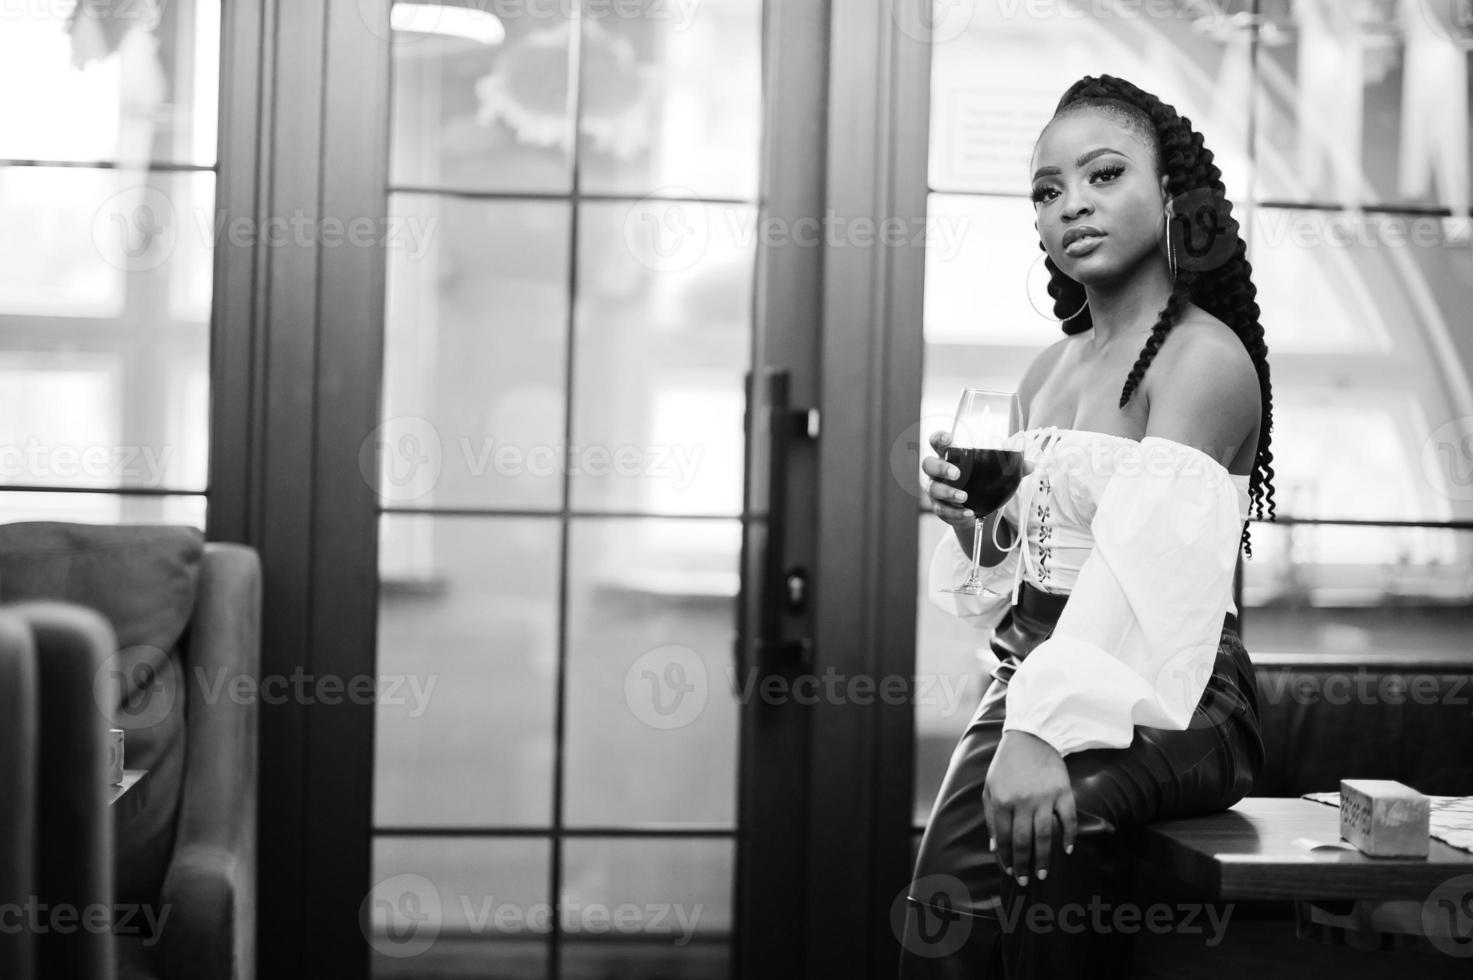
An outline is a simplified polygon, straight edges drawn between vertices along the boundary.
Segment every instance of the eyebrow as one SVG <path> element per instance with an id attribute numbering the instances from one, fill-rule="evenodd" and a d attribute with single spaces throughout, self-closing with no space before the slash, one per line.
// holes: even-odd
<path id="1" fill-rule="evenodd" d="M 1081 168 L 1093 159 L 1106 154 L 1127 155 L 1109 147 L 1099 147 L 1080 156 L 1076 161 L 1076 168 Z M 1036 171 L 1033 179 L 1037 180 L 1041 177 L 1059 175 L 1062 171 L 1057 167 L 1044 167 Z"/>

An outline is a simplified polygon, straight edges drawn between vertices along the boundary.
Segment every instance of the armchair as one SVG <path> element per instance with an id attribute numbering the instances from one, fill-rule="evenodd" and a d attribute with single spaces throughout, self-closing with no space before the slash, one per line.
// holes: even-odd
<path id="1" fill-rule="evenodd" d="M 81 679 L 89 715 L 98 728 L 124 729 L 126 767 L 150 769 L 142 805 L 110 818 L 101 799 L 106 857 L 83 862 L 104 878 L 117 909 L 144 909 L 107 941 L 122 980 L 247 980 L 254 976 L 257 703 L 231 686 L 237 676 L 255 680 L 259 671 L 260 570 L 255 552 L 242 546 L 204 543 L 197 529 L 171 526 L 97 526 L 46 522 L 0 526 L 0 602 L 20 604 L 0 608 L 0 678 L 24 692 L 24 633 L 13 622 L 29 627 L 42 680 L 41 703 L 50 705 L 45 676 L 60 638 L 46 627 L 47 615 L 86 613 L 70 603 L 95 609 L 92 640 L 103 652 Z M 0 723 L 11 731 L 24 728 L 23 714 Z M 7 972 L 9 951 L 0 946 L 0 974 Z M 106 781 L 100 770 L 90 783 L 102 794 Z M 43 801 L 49 793 L 43 764 L 40 791 Z M 23 962 L 28 952 L 18 945 L 15 962 Z M 25 819 L 0 811 L 0 821 Z M 95 739 L 100 767 L 103 739 Z"/>
<path id="2" fill-rule="evenodd" d="M 0 903 L 0 976 L 17 980 L 56 977 L 109 980 L 115 976 L 114 949 L 105 914 L 113 898 L 113 840 L 107 814 L 106 718 L 96 709 L 93 681 L 116 645 L 109 624 L 96 612 L 63 602 L 39 601 L 10 605 L 0 612 L 0 731 L 6 750 L 0 767 L 6 790 L 0 797 Z"/>

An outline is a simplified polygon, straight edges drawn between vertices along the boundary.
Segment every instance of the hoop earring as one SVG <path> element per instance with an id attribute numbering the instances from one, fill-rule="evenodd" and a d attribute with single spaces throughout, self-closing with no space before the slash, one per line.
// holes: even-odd
<path id="1" fill-rule="evenodd" d="M 1163 210 L 1164 235 L 1167 248 L 1167 253 L 1170 276 L 1175 283 L 1178 275 L 1178 265 L 1171 233 L 1171 216 L 1169 212 Z"/>
<path id="2" fill-rule="evenodd" d="M 1078 317 L 1088 308 L 1088 301 L 1087 297 L 1083 306 L 1073 314 L 1067 317 L 1060 319 L 1040 309 L 1032 297 L 1031 290 L 1027 290 L 1027 285 L 1033 276 L 1033 271 L 1037 266 L 1039 262 L 1047 257 L 1047 252 L 1041 252 L 1031 265 L 1025 277 L 1025 293 L 1032 308 L 1043 318 L 1059 323 L 1065 323 Z"/>

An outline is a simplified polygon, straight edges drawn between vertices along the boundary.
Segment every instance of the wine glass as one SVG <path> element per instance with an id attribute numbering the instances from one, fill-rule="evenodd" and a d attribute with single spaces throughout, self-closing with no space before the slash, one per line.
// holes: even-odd
<path id="1" fill-rule="evenodd" d="M 975 515 L 971 570 L 965 582 L 948 592 L 965 595 L 1005 595 L 984 587 L 980 570 L 984 518 L 1001 507 L 1019 487 L 1023 471 L 1023 453 L 1011 440 L 1021 424 L 1021 407 L 1016 393 L 967 387 L 962 394 L 944 460 L 958 469 L 959 477 L 941 481 L 967 494 L 965 504 Z"/>

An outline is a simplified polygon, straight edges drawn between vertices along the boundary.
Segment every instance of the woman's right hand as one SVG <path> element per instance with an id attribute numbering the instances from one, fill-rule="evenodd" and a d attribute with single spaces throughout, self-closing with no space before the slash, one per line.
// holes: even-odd
<path id="1" fill-rule="evenodd" d="M 950 434 L 944 431 L 936 431 L 931 434 L 929 441 L 931 447 L 937 455 L 926 457 L 922 462 L 922 470 L 931 481 L 927 490 L 933 511 L 939 518 L 952 527 L 970 530 L 974 525 L 975 515 L 966 505 L 966 493 L 940 481 L 959 479 L 959 469 L 942 459 L 950 440 Z"/>

